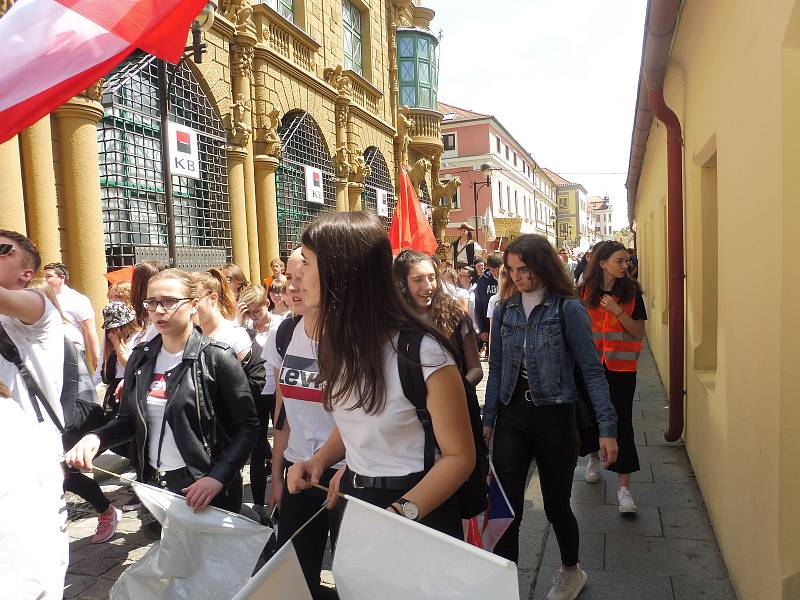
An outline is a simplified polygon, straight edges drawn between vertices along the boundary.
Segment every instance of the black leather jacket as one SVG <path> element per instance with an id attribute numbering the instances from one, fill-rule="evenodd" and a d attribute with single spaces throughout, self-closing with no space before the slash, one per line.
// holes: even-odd
<path id="1" fill-rule="evenodd" d="M 228 487 L 235 479 L 246 462 L 258 435 L 259 424 L 247 378 L 240 363 L 228 345 L 203 336 L 199 330 L 193 329 L 187 341 L 181 363 L 169 373 L 166 390 L 168 401 L 165 414 L 184 462 L 195 477 L 210 476 Z M 160 435 L 160 431 L 148 431 L 145 412 L 148 393 L 158 355 L 163 345 L 159 334 L 150 341 L 137 345 L 127 363 L 122 393 L 122 400 L 118 417 L 93 432 L 99 436 L 102 448 L 112 447 L 135 438 L 137 451 L 131 460 L 141 482 L 144 470 L 147 463 L 147 435 Z"/>

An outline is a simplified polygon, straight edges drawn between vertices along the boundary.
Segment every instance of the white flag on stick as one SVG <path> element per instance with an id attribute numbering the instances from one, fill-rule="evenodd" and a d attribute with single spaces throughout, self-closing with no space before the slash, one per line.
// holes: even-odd
<path id="1" fill-rule="evenodd" d="M 488 205 L 484 217 L 485 222 L 486 240 L 489 241 L 494 241 L 496 238 L 496 232 L 491 205 Z"/>
<path id="2" fill-rule="evenodd" d="M 340 600 L 426 600 L 439 600 L 443 598 L 463 600 L 519 600 L 519 592 L 516 565 L 512 562 L 487 552 L 432 529 L 346 495 L 348 501 L 340 529 L 333 565 L 333 573 Z"/>
<path id="3" fill-rule="evenodd" d="M 313 600 L 310 593 L 292 542 L 290 541 L 277 551 L 273 556 L 237 594 L 232 600 Z"/>
<path id="4" fill-rule="evenodd" d="M 212 507 L 195 514 L 182 496 L 141 483 L 133 483 L 133 487 L 143 504 L 162 525 L 162 536 L 142 558 L 123 573 L 111 590 L 111 600 L 159 600 L 163 598 L 190 598 L 194 600 L 230 600 L 249 579 L 261 552 L 270 537 L 272 530 L 238 514 Z"/>

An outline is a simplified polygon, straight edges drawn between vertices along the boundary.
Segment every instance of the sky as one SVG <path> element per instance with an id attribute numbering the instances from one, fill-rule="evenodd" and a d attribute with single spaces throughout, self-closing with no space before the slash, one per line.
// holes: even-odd
<path id="1" fill-rule="evenodd" d="M 627 198 L 625 186 L 641 56 L 646 0 L 427 0 L 423 4 L 437 12 L 430 29 L 442 35 L 440 46 L 439 101 L 493 116 L 532 154 L 537 163 L 583 185 L 590 195 L 607 196 L 612 200 L 614 230 L 627 226 Z"/>

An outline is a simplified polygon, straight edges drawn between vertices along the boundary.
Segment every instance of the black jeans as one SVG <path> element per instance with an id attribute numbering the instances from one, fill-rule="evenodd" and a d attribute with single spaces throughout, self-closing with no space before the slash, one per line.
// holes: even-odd
<path id="1" fill-rule="evenodd" d="M 422 519 L 420 523 L 434 529 L 463 541 L 464 535 L 462 521 L 457 500 L 454 495 Z M 347 469 L 341 483 L 341 491 L 375 506 L 386 508 L 390 505 L 404 496 L 404 492 L 396 490 L 391 490 L 368 488 L 354 488 L 353 481 L 353 472 Z"/>
<path id="2" fill-rule="evenodd" d="M 254 399 L 259 421 L 259 430 L 258 437 L 252 451 L 250 459 L 250 475 L 253 503 L 259 505 L 265 505 L 267 476 L 267 464 L 272 458 L 271 448 L 267 440 L 270 416 L 274 422 L 275 394 L 271 395 L 262 395 Z"/>
<path id="3" fill-rule="evenodd" d="M 315 599 L 326 596 L 325 592 L 320 590 L 320 575 L 327 539 L 330 534 L 331 548 L 335 548 L 341 517 L 341 503 L 340 501 L 334 509 L 325 511 L 310 522 L 292 541 L 297 556 L 311 594 Z M 326 502 L 326 493 L 315 488 L 310 488 L 296 494 L 289 494 L 288 486 L 284 485 L 281 499 L 278 529 L 278 547 L 282 547 Z M 319 483 L 327 488 L 337 470 L 327 469 Z M 286 461 L 284 472 L 293 464 Z"/>
<path id="4" fill-rule="evenodd" d="M 82 498 L 91 504 L 95 511 L 102 513 L 106 511 L 111 504 L 96 481 L 76 469 L 69 467 L 64 467 L 64 475 L 63 490 L 71 492 Z"/>
<path id="5" fill-rule="evenodd" d="M 509 404 L 500 408 L 494 433 L 493 461 L 498 478 L 514 510 L 515 518 L 493 550 L 497 554 L 517 563 L 519 556 L 519 530 L 522 518 L 526 481 L 531 462 L 535 457 L 546 516 L 552 525 L 559 544 L 562 563 L 568 567 L 578 563 L 579 536 L 578 525 L 570 505 L 571 492 L 578 451 L 578 441 L 573 404 L 537 406 L 525 399 L 524 395 L 516 392 Z"/>

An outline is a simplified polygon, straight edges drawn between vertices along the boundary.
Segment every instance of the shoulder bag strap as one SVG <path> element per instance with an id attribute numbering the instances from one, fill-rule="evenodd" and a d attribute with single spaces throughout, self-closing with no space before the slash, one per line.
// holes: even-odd
<path id="1" fill-rule="evenodd" d="M 423 335 L 422 332 L 401 330 L 398 339 L 397 357 L 398 363 L 398 372 L 404 395 L 414 405 L 419 420 L 423 428 L 425 438 L 424 447 L 424 471 L 430 470 L 434 466 L 436 445 L 431 417 L 427 407 L 427 388 L 421 366 L 420 348 Z"/>

